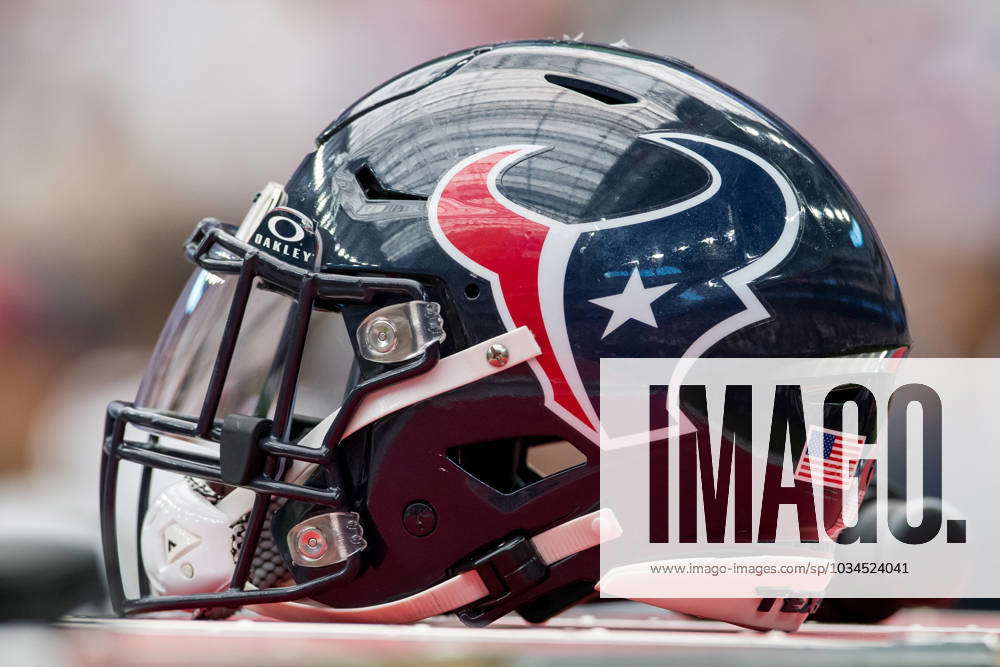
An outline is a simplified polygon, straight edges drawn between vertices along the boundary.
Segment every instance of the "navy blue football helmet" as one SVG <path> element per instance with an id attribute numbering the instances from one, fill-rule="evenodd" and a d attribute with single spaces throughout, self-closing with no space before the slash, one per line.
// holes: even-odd
<path id="1" fill-rule="evenodd" d="M 280 618 L 407 622 L 450 611 L 477 626 L 514 611 L 536 623 L 596 594 L 599 542 L 614 522 L 598 508 L 599 361 L 607 357 L 814 357 L 896 353 L 910 344 L 902 300 L 889 261 L 863 209 L 830 167 L 796 132 L 758 104 L 680 61 L 608 46 L 548 41 L 504 43 L 456 53 L 409 70 L 364 96 L 327 127 L 285 186 L 270 183 L 257 195 L 241 225 L 203 219 L 185 247 L 195 272 L 171 313 L 134 402 L 109 405 L 103 457 L 102 525 L 111 596 L 119 614 L 188 608 L 208 617 L 243 606 Z M 674 601 L 673 609 L 756 627 L 793 629 L 815 607 L 812 601 L 772 605 Z M 116 502 L 121 461 L 140 467 L 136 555 L 119 559 Z"/>

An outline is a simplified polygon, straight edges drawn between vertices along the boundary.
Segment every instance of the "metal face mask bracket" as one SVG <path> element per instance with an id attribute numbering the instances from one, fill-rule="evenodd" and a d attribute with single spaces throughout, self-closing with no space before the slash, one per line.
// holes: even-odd
<path id="1" fill-rule="evenodd" d="M 246 239 L 256 228 L 267 212 L 277 207 L 284 206 L 287 201 L 287 196 L 282 185 L 274 182 L 268 182 L 254 197 L 250 207 L 236 234 L 237 238 Z"/>
<path id="2" fill-rule="evenodd" d="M 372 313 L 362 321 L 357 330 L 357 339 L 360 353 L 366 360 L 384 363 L 397 363 L 417 357 L 433 343 L 443 341 L 445 337 L 439 303 L 416 300 L 387 306 Z"/>
<path id="3" fill-rule="evenodd" d="M 335 512 L 314 516 L 299 523 L 290 530 L 287 538 L 290 556 L 295 564 L 306 567 L 322 567 L 339 563 L 344 561 L 367 546 L 357 512 Z"/>

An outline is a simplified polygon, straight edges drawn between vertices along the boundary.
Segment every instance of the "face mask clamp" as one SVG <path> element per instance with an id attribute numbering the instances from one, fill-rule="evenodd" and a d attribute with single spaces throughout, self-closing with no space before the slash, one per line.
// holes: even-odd
<path id="1" fill-rule="evenodd" d="M 294 564 L 304 567 L 325 567 L 345 561 L 353 555 L 366 548 L 367 544 L 364 538 L 358 512 L 337 512 L 316 515 L 299 523 L 288 532 L 287 540 L 289 553 Z"/>
<path id="2" fill-rule="evenodd" d="M 357 330 L 358 347 L 362 357 L 370 361 L 385 363 L 398 363 L 417 357 L 432 344 L 442 342 L 445 337 L 439 303 L 424 301 L 410 301 L 387 306 L 372 313 L 362 321 Z"/>

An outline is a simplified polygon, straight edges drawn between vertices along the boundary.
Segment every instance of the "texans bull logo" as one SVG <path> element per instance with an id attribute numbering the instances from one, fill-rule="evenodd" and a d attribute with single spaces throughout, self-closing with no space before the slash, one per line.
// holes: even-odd
<path id="1" fill-rule="evenodd" d="M 698 357 L 727 335 L 770 316 L 749 285 L 773 269 L 791 252 L 799 232 L 799 207 L 788 181 L 774 166 L 744 148 L 718 140 L 678 132 L 660 131 L 641 135 L 641 139 L 681 153 L 702 166 L 709 176 L 707 186 L 689 198 L 646 212 L 579 223 L 562 223 L 512 201 L 500 192 L 497 182 L 506 169 L 548 148 L 529 144 L 494 147 L 466 158 L 444 175 L 428 202 L 430 226 L 439 244 L 461 265 L 490 282 L 498 311 L 508 331 L 526 325 L 533 333 L 543 353 L 529 363 L 543 389 L 546 407 L 589 438 L 598 442 L 597 392 L 586 389 L 596 387 L 599 370 L 593 360 L 605 357 Z"/>

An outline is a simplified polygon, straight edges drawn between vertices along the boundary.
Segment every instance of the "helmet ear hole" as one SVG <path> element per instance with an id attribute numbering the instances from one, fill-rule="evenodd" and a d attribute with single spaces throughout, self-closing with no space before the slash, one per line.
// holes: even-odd
<path id="1" fill-rule="evenodd" d="M 474 283 L 470 283 L 466 285 L 464 291 L 465 295 L 468 300 L 475 300 L 479 298 L 481 291 L 478 285 Z"/>
<path id="2" fill-rule="evenodd" d="M 584 453 L 565 440 L 554 436 L 528 436 L 524 437 L 463 445 L 449 449 L 446 455 L 453 463 L 481 482 L 501 493 L 512 493 L 540 480 L 585 463 L 587 459 Z"/>

